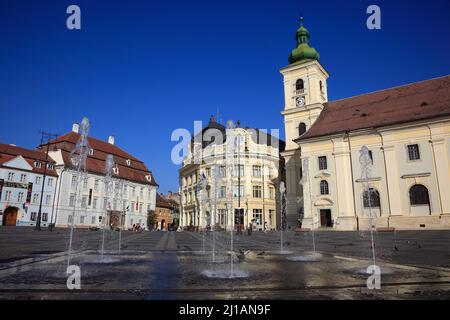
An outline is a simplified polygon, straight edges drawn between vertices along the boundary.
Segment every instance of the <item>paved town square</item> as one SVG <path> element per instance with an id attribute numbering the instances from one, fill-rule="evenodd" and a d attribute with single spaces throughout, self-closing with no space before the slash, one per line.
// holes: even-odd
<path id="1" fill-rule="evenodd" d="M 100 252 L 102 231 L 86 231 L 76 230 L 74 234 L 72 264 L 81 267 L 81 290 L 68 290 L 67 285 L 67 248 L 69 229 L 36 232 L 30 228 L 0 228 L 0 238 L 9 240 L 0 242 L 0 299 L 255 299 L 450 299 L 450 252 L 447 245 L 450 240 L 450 231 L 410 231 L 375 234 L 377 262 L 381 269 L 381 290 L 368 290 L 366 282 L 367 278 L 366 269 L 371 263 L 371 247 L 368 232 L 315 232 L 317 255 L 312 252 L 311 233 L 285 232 L 283 236 L 284 249 L 281 253 L 279 232 L 254 232 L 251 236 L 246 233 L 239 235 L 234 234 L 233 277 L 230 276 L 230 233 L 216 232 L 215 255 L 212 255 L 212 232 L 202 233 L 180 232 L 122 232 L 122 246 L 119 254 L 119 231 L 106 231 L 105 253 L 102 260 Z"/>
<path id="2" fill-rule="evenodd" d="M 381 0 L 374 5 L 360 1 L 213 1 L 76 1 L 70 4 L 53 0 L 31 1 L 0 1 L 0 37 L 3 43 L 0 64 L 0 109 L 3 121 L 0 131 L 0 301 L 27 300 L 123 300 L 140 300 L 144 307 L 93 307 L 100 312 L 120 310 L 135 317 L 176 314 L 180 320 L 188 316 L 211 318 L 215 303 L 230 307 L 236 317 L 280 318 L 280 310 L 299 317 L 307 309 L 296 300 L 320 300 L 320 306 L 309 310 L 341 314 L 334 308 L 323 307 L 322 300 L 450 300 L 450 40 L 450 0 L 406 1 Z M 31 309 L 60 316 L 52 307 Z M 214 315 L 225 316 L 216 308 Z"/>

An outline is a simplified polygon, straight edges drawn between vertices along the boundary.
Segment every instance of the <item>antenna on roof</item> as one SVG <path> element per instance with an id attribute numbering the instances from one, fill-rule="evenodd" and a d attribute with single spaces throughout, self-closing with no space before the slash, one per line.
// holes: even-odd
<path id="1" fill-rule="evenodd" d="M 43 131 L 39 131 L 39 133 L 41 136 L 41 141 L 39 147 L 40 148 L 42 148 L 43 145 L 47 145 L 53 140 L 58 138 L 60 136 L 57 134 Z"/>

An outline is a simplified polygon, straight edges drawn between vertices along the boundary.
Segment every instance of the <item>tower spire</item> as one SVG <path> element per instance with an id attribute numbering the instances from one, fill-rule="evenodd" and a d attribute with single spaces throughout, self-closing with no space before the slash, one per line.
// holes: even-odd
<path id="1" fill-rule="evenodd" d="M 309 31 L 304 27 L 303 22 L 304 18 L 300 16 L 300 26 L 296 32 L 296 36 L 297 48 L 294 49 L 288 59 L 290 64 L 301 61 L 306 60 L 319 60 L 320 56 L 318 52 L 313 48 L 309 46 Z"/>

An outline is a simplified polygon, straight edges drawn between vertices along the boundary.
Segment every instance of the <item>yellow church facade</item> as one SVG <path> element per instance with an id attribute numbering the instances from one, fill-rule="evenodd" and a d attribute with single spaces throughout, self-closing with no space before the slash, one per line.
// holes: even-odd
<path id="1" fill-rule="evenodd" d="M 290 65 L 280 70 L 284 78 L 285 106 L 283 111 L 286 139 L 286 148 L 282 155 L 285 159 L 287 194 L 287 220 L 289 226 L 313 229 L 356 230 L 368 230 L 371 222 L 377 228 L 394 228 L 398 230 L 435 229 L 450 229 L 450 76 L 433 79 L 335 101 L 328 102 L 326 82 L 329 75 L 319 61 L 319 54 L 309 46 L 309 31 L 302 25 L 297 32 L 297 46 L 289 58 Z M 360 162 L 362 147 L 367 147 L 370 160 L 369 173 L 365 175 Z"/>

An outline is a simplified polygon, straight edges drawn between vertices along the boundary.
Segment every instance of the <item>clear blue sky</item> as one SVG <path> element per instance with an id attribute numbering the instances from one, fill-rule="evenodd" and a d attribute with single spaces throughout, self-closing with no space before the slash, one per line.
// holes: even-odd
<path id="1" fill-rule="evenodd" d="M 105 140 L 110 133 L 115 135 L 117 144 L 144 161 L 154 173 L 162 192 L 178 189 L 178 167 L 171 163 L 170 153 L 174 143 L 169 140 L 174 128 L 193 128 L 193 120 L 206 120 L 220 108 L 221 119 L 240 119 L 242 124 L 260 128 L 284 128 L 280 112 L 283 107 L 283 85 L 278 69 L 287 65 L 287 58 L 295 43 L 294 39 L 300 15 L 305 16 L 305 25 L 311 32 L 311 44 L 321 53 L 321 62 L 331 75 L 328 85 L 330 100 L 338 99 L 402 84 L 450 74 L 450 0 L 416 1 L 364 1 L 360 0 L 332 1 L 236 1 L 162 1 L 138 1 L 62 0 L 46 1 L 0 0 L 0 101 L 1 119 L 0 142 L 35 148 L 39 142 L 39 130 L 45 130 L 62 134 L 70 130 L 72 123 L 88 115 L 92 126 L 91 135 Z M 71 4 L 80 5 L 82 12 L 82 31 L 66 30 L 66 7 Z M 382 31 L 371 31 L 366 28 L 366 7 L 371 4 L 380 5 L 382 13 Z"/>

